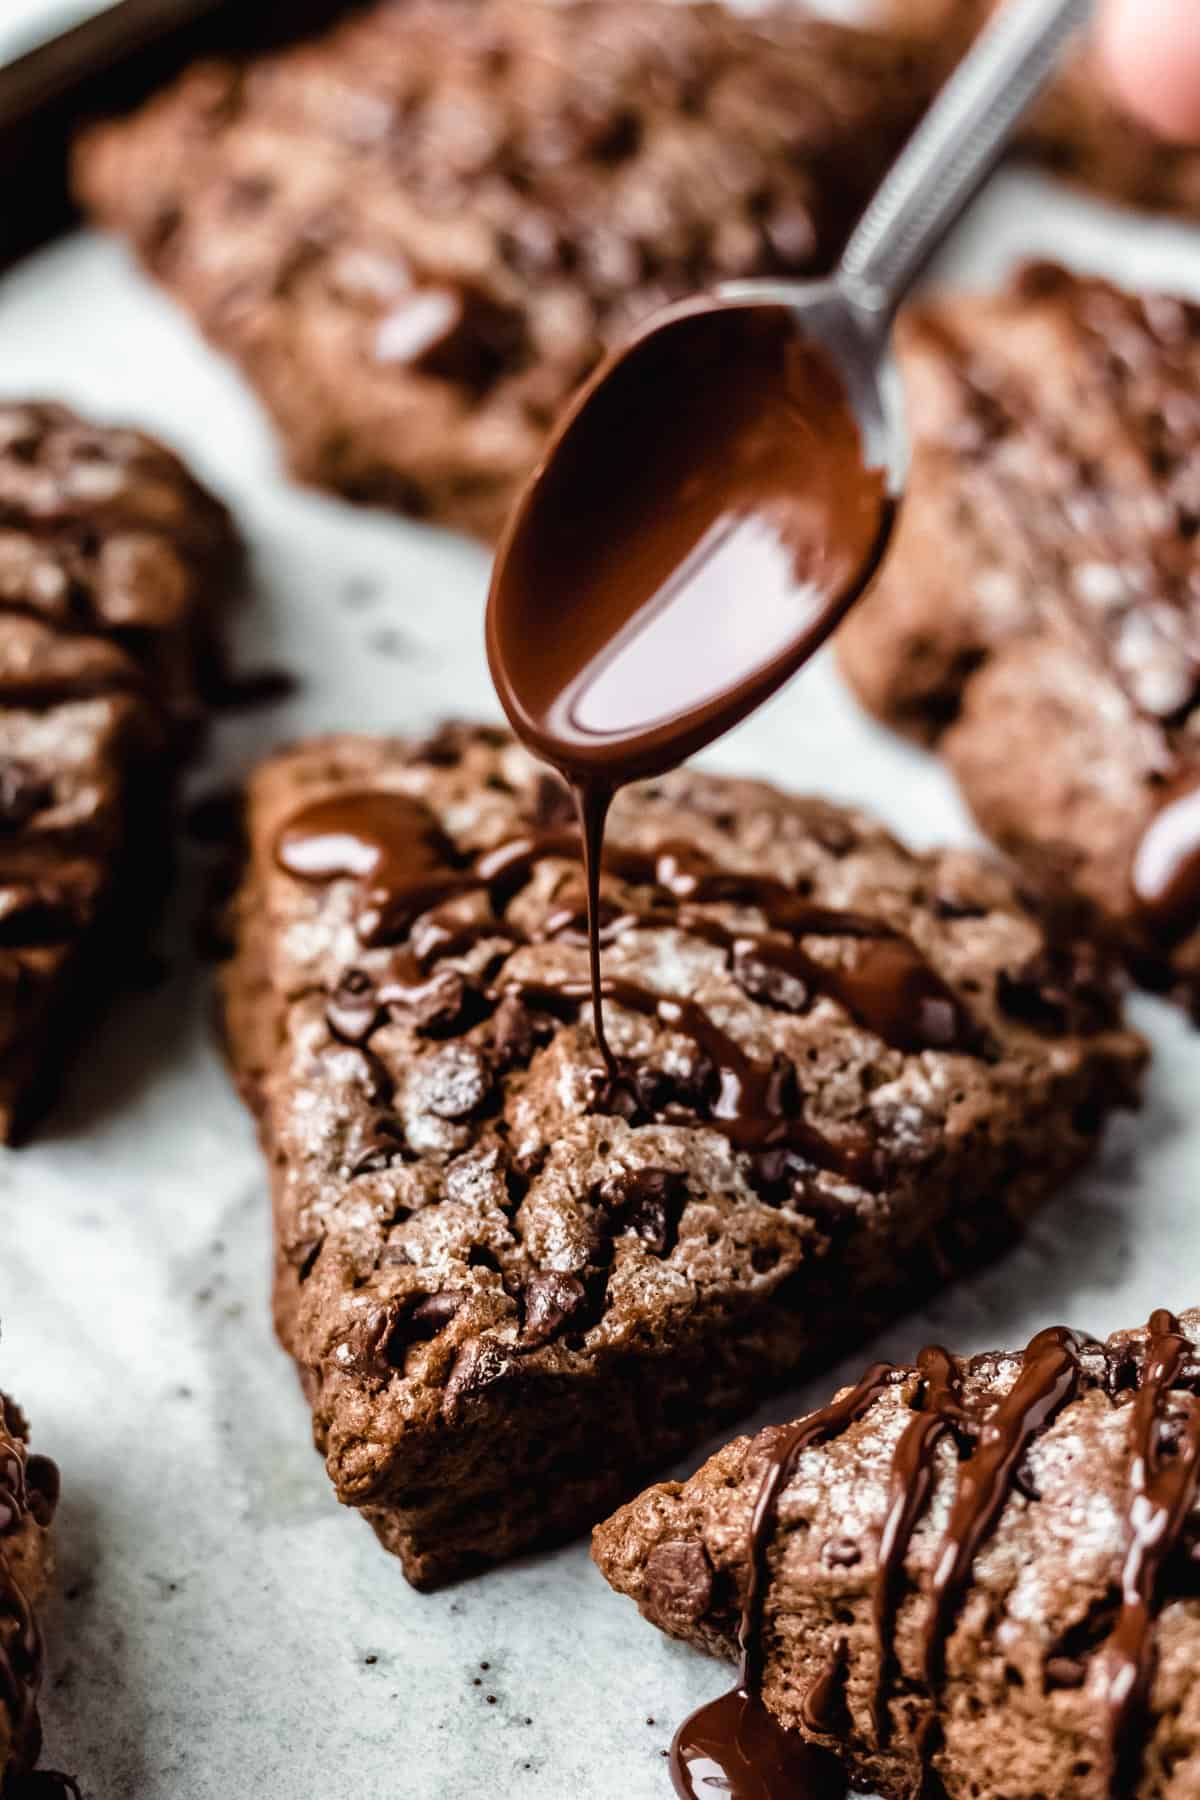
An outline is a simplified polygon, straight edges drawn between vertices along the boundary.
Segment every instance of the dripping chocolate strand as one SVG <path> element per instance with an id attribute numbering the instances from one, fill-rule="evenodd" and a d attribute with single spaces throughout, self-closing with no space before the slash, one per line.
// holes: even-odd
<path id="1" fill-rule="evenodd" d="M 937 1445 L 951 1432 L 974 1430 L 974 1425 L 962 1405 L 960 1372 L 954 1358 L 938 1345 L 921 1350 L 917 1365 L 921 1383 L 916 1412 L 896 1446 L 890 1471 L 888 1505 L 881 1537 L 873 1607 L 879 1659 L 873 1705 L 876 1738 L 881 1748 L 890 1734 L 886 1695 L 896 1659 L 893 1639 L 900 1580 L 913 1533 L 932 1492 Z"/>
<path id="2" fill-rule="evenodd" d="M 752 1514 L 746 1587 L 739 1632 L 741 1660 L 737 1687 L 690 1716 L 678 1730 L 671 1749 L 671 1777 L 680 1800 L 698 1800 L 703 1791 L 718 1788 L 736 1800 L 843 1800 L 848 1786 L 839 1762 L 782 1726 L 762 1701 L 762 1644 L 770 1543 L 776 1523 L 779 1500 L 803 1452 L 812 1446 L 837 1437 L 868 1411 L 880 1394 L 900 1376 L 890 1364 L 874 1364 L 853 1389 L 779 1435 L 766 1463 Z M 842 1674 L 840 1659 L 816 1682 L 812 1703 L 819 1710 L 834 1700 Z"/>
<path id="3" fill-rule="evenodd" d="M 898 1380 L 901 1372 L 888 1363 L 874 1363 L 852 1389 L 781 1434 L 770 1454 L 759 1487 L 751 1523 L 747 1585 L 739 1629 L 740 1687 L 756 1697 L 761 1691 L 764 1610 L 769 1577 L 768 1553 L 777 1518 L 779 1501 L 803 1453 L 811 1447 L 837 1437 L 868 1412 L 883 1391 Z"/>
<path id="4" fill-rule="evenodd" d="M 1174 1423 L 1180 1434 L 1169 1450 L 1164 1446 L 1164 1402 L 1193 1348 L 1176 1317 L 1161 1309 L 1150 1320 L 1141 1378 L 1134 1402 L 1125 1552 L 1121 1576 L 1121 1606 L 1111 1632 L 1096 1654 L 1094 1679 L 1106 1709 L 1109 1737 L 1110 1795 L 1114 1798 L 1137 1790 L 1139 1727 L 1145 1715 L 1154 1669 L 1154 1624 L 1162 1604 L 1162 1574 L 1179 1542 L 1200 1490 L 1200 1403 L 1193 1394 L 1186 1395 L 1186 1413 Z"/>
<path id="5" fill-rule="evenodd" d="M 958 1486 L 933 1573 L 930 1611 L 922 1643 L 925 1675 L 933 1687 L 940 1682 L 944 1653 L 976 1556 L 998 1520 L 1011 1491 L 1022 1460 L 1031 1443 L 1075 1392 L 1080 1374 L 1077 1336 L 1064 1328 L 1051 1327 L 1034 1337 L 1025 1351 L 1020 1371 L 1010 1391 L 979 1425 L 974 1452 L 961 1466 Z"/>

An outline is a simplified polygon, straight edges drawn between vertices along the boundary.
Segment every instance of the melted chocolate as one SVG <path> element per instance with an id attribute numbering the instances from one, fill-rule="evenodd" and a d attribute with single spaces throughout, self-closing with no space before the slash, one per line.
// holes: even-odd
<path id="1" fill-rule="evenodd" d="M 804 1742 L 796 1733 L 783 1730 L 761 1701 L 738 1687 L 695 1712 L 679 1730 L 672 1745 L 670 1765 L 675 1792 L 684 1800 L 715 1800 L 720 1793 L 734 1800 L 844 1800 L 848 1786 L 840 1764 L 834 1757 Z"/>
<path id="2" fill-rule="evenodd" d="M 1132 888 L 1137 907 L 1148 928 L 1170 942 L 1187 935 L 1200 919 L 1200 775 L 1193 769 L 1169 781 L 1160 803 L 1138 844 L 1132 867 Z"/>
<path id="3" fill-rule="evenodd" d="M 848 1786 L 837 1760 L 812 1748 L 780 1724 L 761 1699 L 764 1606 L 769 1578 L 768 1555 L 777 1517 L 778 1502 L 804 1450 L 839 1435 L 869 1410 L 880 1393 L 899 1377 L 892 1365 L 873 1365 L 854 1388 L 778 1436 L 766 1462 L 752 1516 L 746 1594 L 739 1631 L 741 1664 L 739 1684 L 732 1692 L 689 1717 L 676 1735 L 670 1756 L 674 1783 L 681 1800 L 706 1800 L 701 1779 L 710 1791 L 727 1793 L 736 1800 L 837 1800 Z M 819 1678 L 806 1702 L 823 1716 L 839 1674 L 835 1668 Z"/>
<path id="4" fill-rule="evenodd" d="M 933 1572 L 931 1605 L 923 1642 L 925 1673 L 932 1684 L 940 1680 L 945 1644 L 953 1626 L 976 1556 L 998 1520 L 1014 1484 L 1022 1459 L 1033 1440 L 1052 1420 L 1063 1404 L 1073 1396 L 1079 1378 L 1078 1339 L 1064 1328 L 1050 1328 L 1038 1334 L 1025 1350 L 1021 1370 L 1010 1391 L 978 1426 L 974 1451 L 962 1466 L 954 1502 Z"/>
<path id="5" fill-rule="evenodd" d="M 895 1449 L 890 1479 L 888 1505 L 879 1548 L 877 1581 L 874 1598 L 874 1620 L 880 1652 L 873 1708 L 876 1735 L 881 1747 L 887 1742 L 890 1722 L 885 1699 L 894 1664 L 893 1631 L 901 1576 L 915 1526 L 923 1512 L 932 1490 L 936 1447 L 948 1433 L 973 1429 L 962 1406 L 960 1373 L 952 1356 L 938 1345 L 921 1350 L 917 1364 L 921 1382 L 916 1412 Z"/>
<path id="6" fill-rule="evenodd" d="M 572 408 L 510 522 L 499 553 L 488 606 L 487 653 L 499 697 L 520 738 L 568 779 L 575 792 L 585 846 L 593 1007 L 597 1040 L 612 1076 L 615 1067 L 603 1028 L 598 906 L 600 849 L 609 802 L 619 786 L 677 765 L 748 715 L 807 661 L 870 581 L 889 538 L 894 510 L 883 470 L 866 467 L 859 430 L 838 372 L 782 306 L 698 303 L 676 309 L 603 367 Z"/>
<path id="7" fill-rule="evenodd" d="M 12 1569 L 3 1541 L 17 1532 L 29 1517 L 42 1529 L 50 1525 L 58 1500 L 58 1470 L 48 1458 L 27 1455 L 24 1443 L 9 1428 L 0 1401 L 0 1611 L 10 1622 L 10 1630 L 0 1637 L 0 1697 L 11 1719 L 11 1743 L 8 1768 L 11 1781 L 29 1775 L 36 1765 L 42 1742 L 36 1702 L 42 1675 L 43 1658 L 41 1637 L 32 1605 Z"/>
<path id="8" fill-rule="evenodd" d="M 1164 1403 L 1193 1349 L 1173 1314 L 1161 1309 L 1150 1318 L 1143 1371 L 1135 1399 L 1125 1556 L 1121 1577 L 1121 1606 L 1111 1633 L 1095 1656 L 1095 1680 L 1108 1713 L 1110 1740 L 1110 1794 L 1134 1793 L 1138 1782 L 1140 1733 L 1154 1671 L 1153 1626 L 1162 1602 L 1162 1573 L 1178 1546 L 1200 1490 L 1200 1403 L 1194 1395 L 1180 1396 L 1187 1409 L 1171 1422 L 1178 1432 L 1169 1451 L 1164 1448 Z"/>
<path id="9" fill-rule="evenodd" d="M 401 792 L 364 791 L 331 795 L 312 802 L 285 825 L 275 845 L 279 866 L 296 878 L 320 883 L 347 876 L 362 884 L 358 932 L 366 944 L 383 942 L 426 909 L 477 881 L 453 866 L 453 853 L 425 805 Z"/>
<path id="10" fill-rule="evenodd" d="M 1014 1489 L 1021 1489 L 1021 1460 L 1085 1379 L 1078 1334 L 1052 1327 L 1031 1340 L 1009 1392 L 977 1415 L 963 1401 L 960 1365 L 936 1345 L 921 1352 L 912 1415 L 893 1452 L 887 1509 L 879 1546 L 874 1606 L 880 1658 L 873 1707 L 877 1746 L 885 1747 L 889 1733 L 887 1698 L 896 1667 L 894 1638 L 897 1595 L 912 1535 L 932 1496 L 938 1445 L 953 1435 L 961 1461 L 954 1499 L 934 1563 L 927 1615 L 920 1643 L 924 1677 L 936 1693 L 948 1642 L 977 1557 Z M 1088 1682 L 1107 1710 L 1111 1800 L 1137 1792 L 1142 1728 L 1154 1670 L 1154 1623 L 1164 1601 L 1164 1573 L 1177 1554 L 1200 1494 L 1200 1399 L 1191 1388 L 1196 1376 L 1194 1348 L 1171 1313 L 1159 1310 L 1151 1318 L 1135 1395 L 1120 1609 L 1088 1672 L 1081 1664 L 1072 1686 Z M 804 1449 L 839 1435 L 866 1412 L 901 1372 L 876 1364 L 856 1387 L 779 1438 L 767 1462 L 753 1511 L 747 1595 L 741 1622 L 741 1679 L 737 1690 L 689 1720 L 676 1739 L 673 1766 L 677 1792 L 688 1800 L 704 1800 L 691 1769 L 703 1769 L 708 1785 L 745 1800 L 777 1795 L 809 1800 L 803 1769 L 793 1780 L 785 1760 L 787 1740 L 802 1741 L 771 1718 L 761 1700 L 764 1610 L 769 1551 L 781 1496 Z M 841 1643 L 800 1704 L 801 1723 L 808 1732 L 838 1736 L 845 1727 L 846 1646 Z"/>
<path id="11" fill-rule="evenodd" d="M 409 951 L 396 966 L 389 991 L 338 993 L 331 1001 L 331 1022 L 337 1034 L 356 1042 L 373 1028 L 379 1001 L 419 1005 L 431 992 L 429 971 L 440 958 L 461 954 L 483 938 L 516 941 L 516 933 L 499 915 L 541 860 L 580 857 L 582 837 L 571 831 L 529 831 L 472 858 L 460 856 L 440 832 L 426 806 L 406 794 L 374 790 L 323 797 L 286 822 L 275 844 L 276 860 L 292 877 L 314 883 L 349 878 L 359 883 L 357 934 L 370 947 L 409 933 Z M 899 1049 L 974 1049 L 977 1035 L 966 1010 L 909 939 L 880 919 L 813 906 L 780 881 L 722 870 L 690 846 L 668 843 L 651 853 L 610 845 L 603 852 L 603 869 L 630 885 L 654 890 L 651 907 L 624 906 L 603 932 L 610 941 L 638 928 L 680 928 L 728 952 L 733 960 L 750 953 L 765 967 L 793 978 L 807 992 L 835 997 L 859 1022 Z M 604 1033 L 601 1003 L 604 996 L 682 1033 L 713 1063 L 718 1087 L 706 1116 L 741 1149 L 792 1148 L 861 1180 L 869 1171 L 869 1146 L 833 1145 L 800 1118 L 794 1082 L 778 1064 L 758 1064 L 696 1004 L 660 995 L 629 981 L 604 983 L 600 975 L 600 868 L 594 854 L 586 863 L 588 914 L 598 925 L 589 935 L 591 971 L 588 990 L 566 981 L 549 998 L 592 1001 L 598 1045 L 606 1063 L 609 1098 L 628 1092 L 630 1075 L 613 1054 Z M 755 907 L 766 917 L 768 931 L 734 930 L 702 910 L 717 902 Z M 832 965 L 808 953 L 798 939 L 833 936 L 857 942 L 850 959 Z M 475 893 L 488 905 L 483 917 L 466 920 L 438 911 L 443 902 Z M 538 934 L 542 939 L 572 932 L 582 923 L 577 907 L 559 907 Z M 599 814 L 587 826 L 595 853 L 604 819 Z"/>
<path id="12" fill-rule="evenodd" d="M 497 691 L 520 737 L 574 781 L 587 777 L 609 787 L 674 766 L 745 716 L 796 671 L 836 624 L 874 571 L 891 525 L 884 472 L 864 467 L 860 434 L 839 376 L 783 307 L 703 304 L 676 310 L 606 365 L 575 404 L 514 515 L 502 543 L 488 608 L 488 650 Z"/>
<path id="13" fill-rule="evenodd" d="M 832 1141 L 802 1118 L 790 1065 L 758 1063 L 696 1003 L 664 995 L 623 978 L 608 978 L 602 982 L 601 995 L 630 1011 L 657 1018 L 661 1024 L 688 1037 L 712 1066 L 714 1091 L 703 1115 L 706 1123 L 723 1134 L 739 1151 L 758 1152 L 774 1149 L 793 1149 L 822 1167 L 835 1169 L 860 1182 L 870 1179 L 871 1147 L 866 1141 Z M 592 984 L 569 980 L 554 984 L 538 983 L 514 984 L 506 990 L 530 1004 L 553 1007 L 556 1000 L 584 1001 Z M 605 1101 L 609 1109 L 618 1110 L 625 1096 L 638 1103 L 632 1074 L 607 1050 L 611 1061 Z"/>

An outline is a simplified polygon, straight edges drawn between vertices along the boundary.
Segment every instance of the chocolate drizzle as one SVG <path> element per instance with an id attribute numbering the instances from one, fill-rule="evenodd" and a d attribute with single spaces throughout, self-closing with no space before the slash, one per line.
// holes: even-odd
<path id="1" fill-rule="evenodd" d="M 810 1447 L 838 1436 L 870 1409 L 881 1392 L 900 1377 L 891 1364 L 873 1364 L 854 1388 L 778 1436 L 770 1451 L 761 1478 L 751 1522 L 747 1582 L 739 1632 L 741 1659 L 739 1683 L 731 1693 L 687 1719 L 676 1735 L 671 1752 L 672 1778 L 681 1800 L 705 1800 L 696 1778 L 701 1771 L 698 1749 L 704 1753 L 703 1778 L 708 1787 L 729 1793 L 736 1800 L 813 1800 L 845 1794 L 846 1782 L 834 1758 L 794 1760 L 790 1746 L 800 1741 L 776 1720 L 761 1700 L 764 1609 L 769 1578 L 768 1555 L 777 1520 L 779 1501 L 802 1454 Z M 823 1709 L 828 1674 L 818 1679 L 816 1705 Z"/>
<path id="2" fill-rule="evenodd" d="M 1125 1555 L 1121 1576 L 1121 1605 L 1113 1628 L 1093 1660 L 1094 1685 L 1102 1697 L 1108 1720 L 1111 1795 L 1133 1794 L 1137 1785 L 1140 1735 L 1154 1670 L 1154 1622 L 1162 1605 L 1162 1573 L 1179 1544 L 1187 1520 L 1200 1492 L 1200 1403 L 1194 1393 L 1178 1396 L 1185 1404 L 1170 1422 L 1176 1434 L 1168 1449 L 1165 1403 L 1194 1349 L 1170 1311 L 1158 1310 L 1152 1315 L 1139 1388 L 1135 1397 Z"/>
<path id="3" fill-rule="evenodd" d="M 924 1600 L 927 1609 L 919 1641 L 921 1674 L 932 1702 L 941 1683 L 945 1653 L 977 1558 L 1014 1491 L 1025 1492 L 1020 1467 L 1031 1446 L 1084 1384 L 1118 1391 L 1114 1353 L 1061 1327 L 1035 1335 L 1006 1394 L 988 1408 L 977 1409 L 964 1400 L 962 1366 L 936 1345 L 920 1352 L 912 1411 L 893 1452 L 873 1601 L 879 1657 L 872 1709 L 876 1746 L 885 1749 L 891 1729 L 887 1700 L 897 1667 L 894 1636 L 900 1582 L 914 1531 L 933 1494 L 938 1446 L 953 1438 L 960 1462 L 955 1492 Z M 1200 1359 L 1172 1313 L 1158 1310 L 1151 1319 L 1131 1401 L 1131 1448 L 1119 1609 L 1110 1630 L 1071 1685 L 1087 1685 L 1104 1710 L 1110 1800 L 1125 1800 L 1137 1791 L 1144 1720 L 1154 1671 L 1154 1624 L 1165 1598 L 1164 1580 L 1200 1495 Z M 782 1753 L 761 1715 L 768 1560 L 780 1499 L 804 1450 L 839 1436 L 868 1412 L 884 1389 L 904 1379 L 904 1371 L 876 1364 L 853 1389 L 776 1439 L 763 1470 L 752 1517 L 747 1586 L 740 1629 L 741 1673 L 738 1689 L 682 1727 L 673 1764 L 677 1791 L 688 1800 L 703 1800 L 680 1756 L 702 1745 L 711 1786 L 719 1774 L 737 1800 L 757 1800 L 760 1794 L 804 1800 L 811 1790 L 745 1770 L 747 1742 L 760 1746 L 765 1768 L 785 1767 Z M 799 1705 L 802 1727 L 817 1736 L 843 1736 L 847 1648 L 841 1641 Z M 795 1736 L 773 1721 L 776 1737 Z"/>
<path id="4" fill-rule="evenodd" d="M 285 824 L 276 841 L 275 857 L 287 874 L 310 883 L 349 878 L 358 884 L 357 931 L 367 947 L 378 948 L 404 935 L 408 942 L 379 982 L 350 969 L 329 1001 L 329 1027 L 345 1041 L 364 1044 L 387 1008 L 415 1020 L 427 1031 L 445 1036 L 475 1018 L 462 978 L 438 964 L 487 938 L 510 944 L 524 941 L 502 914 L 541 860 L 579 858 L 581 834 L 567 830 L 528 831 L 474 856 L 459 854 L 420 802 L 401 792 L 359 791 L 317 799 Z M 898 1049 L 978 1050 L 978 1034 L 967 1011 L 908 938 L 882 920 L 813 905 L 779 880 L 722 869 L 691 846 L 668 842 L 651 853 L 611 844 L 603 852 L 603 871 L 651 895 L 648 905 L 622 904 L 603 931 L 608 943 L 640 929 L 679 929 L 727 953 L 734 976 L 748 983 L 747 967 L 787 981 L 789 1005 L 827 994 L 859 1021 Z M 606 999 L 692 1041 L 698 1070 L 684 1106 L 748 1153 L 786 1152 L 869 1185 L 874 1173 L 873 1146 L 861 1131 L 848 1125 L 834 1141 L 805 1120 L 795 1071 L 787 1061 L 758 1062 L 701 1006 L 620 977 L 601 979 L 598 963 L 601 868 L 588 867 L 588 901 L 598 921 L 590 943 L 591 979 L 536 983 L 506 980 L 502 969 L 479 1003 L 515 1000 L 554 1012 L 592 999 L 597 1039 L 606 1069 L 595 1093 L 598 1105 L 630 1115 L 646 1111 L 646 1082 L 614 1054 L 604 1033 L 600 1003 Z M 559 905 L 534 935 L 542 941 L 582 933 L 588 919 L 577 905 Z M 752 907 L 765 917 L 767 930 L 729 927 L 706 910 L 717 904 Z M 852 947 L 847 958 L 829 963 L 804 948 L 804 938 L 838 938 Z M 467 921 L 440 910 L 446 901 L 475 894 L 485 910 Z M 588 825 L 596 845 L 602 817 Z M 678 1110 L 683 1100 L 678 1090 L 666 1104 Z"/>
<path id="5" fill-rule="evenodd" d="M 37 1702 L 43 1667 L 42 1638 L 31 1603 L 13 1569 L 3 1540 L 13 1537 L 29 1518 L 42 1530 L 51 1524 L 58 1498 L 58 1471 L 48 1458 L 28 1455 L 22 1439 L 9 1427 L 5 1402 L 0 1397 L 0 1615 L 9 1627 L 0 1633 L 0 1700 L 12 1721 L 8 1781 L 31 1774 L 42 1748 Z"/>

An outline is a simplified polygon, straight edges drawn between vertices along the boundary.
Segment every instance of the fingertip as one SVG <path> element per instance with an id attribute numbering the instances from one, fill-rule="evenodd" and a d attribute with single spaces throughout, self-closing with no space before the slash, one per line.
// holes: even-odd
<path id="1" fill-rule="evenodd" d="M 1111 0 L 1101 10 L 1099 25 L 1099 51 L 1109 84 L 1125 108 L 1136 118 L 1167 139 L 1182 142 L 1200 142 L 1200 7 L 1195 0 Z"/>

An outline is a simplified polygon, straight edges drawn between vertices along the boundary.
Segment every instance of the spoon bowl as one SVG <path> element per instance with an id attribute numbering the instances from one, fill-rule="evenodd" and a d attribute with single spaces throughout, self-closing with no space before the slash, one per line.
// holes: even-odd
<path id="1" fill-rule="evenodd" d="M 906 464 L 899 411 L 880 378 L 880 354 L 834 282 L 811 285 L 747 284 L 660 313 L 591 380 L 566 416 L 510 521 L 500 549 L 488 610 L 488 650 L 495 684 L 514 727 L 531 747 L 576 780 L 619 763 L 622 780 L 654 774 L 677 763 L 760 705 L 815 651 L 874 574 L 889 538 Z"/>

